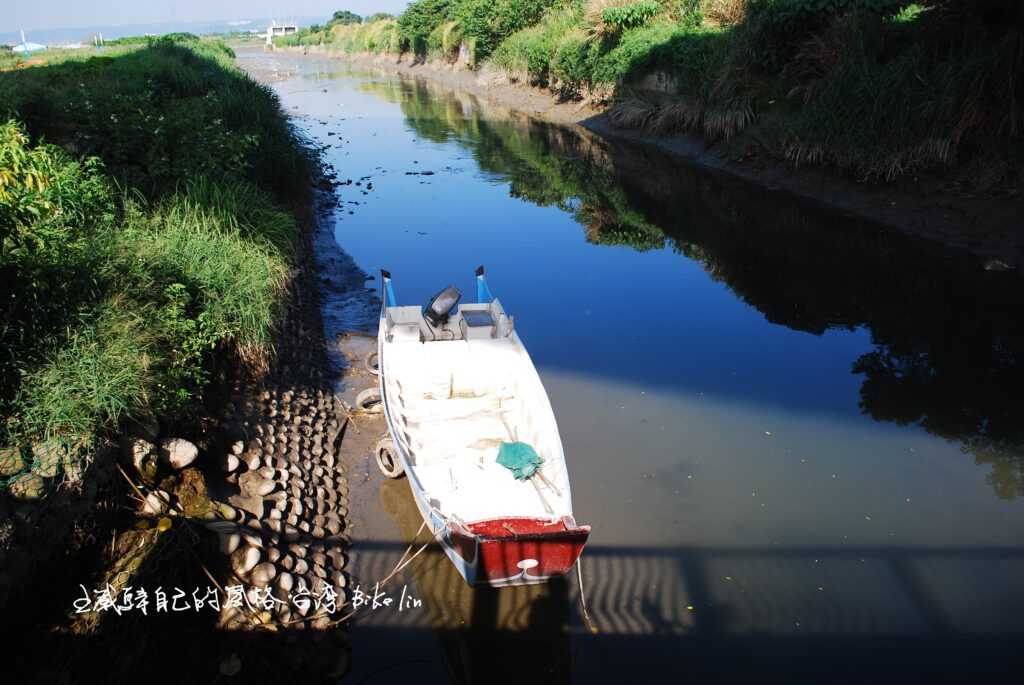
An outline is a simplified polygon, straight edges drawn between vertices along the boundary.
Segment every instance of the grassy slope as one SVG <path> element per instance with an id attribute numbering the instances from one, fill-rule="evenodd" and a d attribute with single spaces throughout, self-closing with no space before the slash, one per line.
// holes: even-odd
<path id="1" fill-rule="evenodd" d="M 663 134 L 692 130 L 716 142 L 751 130 L 750 142 L 791 163 L 828 165 L 861 179 L 889 181 L 925 170 L 952 171 L 967 190 L 1019 193 L 1021 163 L 1024 158 L 1024 5 L 1012 0 L 554 0 L 418 0 L 396 20 L 345 26 L 328 26 L 290 38 L 284 44 L 323 44 L 349 52 L 408 53 L 454 61 L 463 47 L 472 65 L 479 66 L 485 59 L 520 80 L 552 89 L 561 97 L 588 97 L 614 101 L 610 114 L 617 125 Z M 671 95 L 638 88 L 645 76 L 656 73 L 667 79 Z"/>
<path id="2" fill-rule="evenodd" d="M 15 476 L 19 462 L 45 475 L 76 472 L 96 438 L 129 417 L 189 412 L 206 384 L 215 355 L 232 354 L 257 367 L 265 361 L 281 295 L 287 283 L 298 210 L 308 201 L 309 170 L 273 93 L 233 67 L 233 55 L 223 45 L 184 39 L 109 51 L 100 57 L 61 61 L 0 73 L 0 193 L 0 262 L 3 315 L 0 399 L 6 419 L 0 430 L 4 476 Z"/>

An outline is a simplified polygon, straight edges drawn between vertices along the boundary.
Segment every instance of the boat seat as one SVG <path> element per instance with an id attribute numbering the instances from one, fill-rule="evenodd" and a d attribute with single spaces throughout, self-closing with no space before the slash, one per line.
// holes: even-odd
<path id="1" fill-rule="evenodd" d="M 420 345 L 407 348 L 409 353 L 389 362 L 394 365 L 395 371 L 393 375 L 404 403 L 414 403 L 420 399 L 433 400 L 480 398 L 491 397 L 508 398 L 514 396 L 514 377 L 510 371 L 496 366 L 491 358 L 473 354 L 473 347 L 464 341 L 429 341 Z"/>
<path id="2" fill-rule="evenodd" d="M 509 393 L 504 395 L 494 394 L 481 397 L 458 397 L 446 399 L 435 399 L 421 398 L 414 396 L 408 401 L 402 398 L 403 413 L 415 417 L 421 421 L 450 420 L 469 417 L 485 412 L 493 412 L 502 410 L 504 402 L 513 398 Z"/>
<path id="3" fill-rule="evenodd" d="M 417 464 L 425 464 L 436 463 L 453 459 L 465 459 L 496 458 L 497 450 L 501 443 L 511 439 L 508 428 L 501 416 L 509 410 L 499 411 L 478 412 L 468 417 L 453 419 L 422 420 L 409 421 L 405 426 L 410 439 L 410 446 L 418 455 Z"/>

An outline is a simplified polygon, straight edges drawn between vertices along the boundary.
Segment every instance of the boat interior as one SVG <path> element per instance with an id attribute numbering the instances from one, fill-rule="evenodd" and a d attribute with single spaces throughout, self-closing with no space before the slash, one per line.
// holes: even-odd
<path id="1" fill-rule="evenodd" d="M 436 326 L 424 318 L 421 307 L 387 307 L 382 318 L 382 364 L 389 415 L 400 443 L 429 501 L 442 513 L 467 523 L 496 518 L 515 517 L 547 518 L 554 521 L 571 514 L 568 483 L 560 439 L 548 400 L 531 361 L 497 299 L 487 304 L 460 304 L 444 325 Z M 537 475 L 521 482 L 495 460 L 501 443 L 518 441 L 531 445 L 544 462 Z"/>

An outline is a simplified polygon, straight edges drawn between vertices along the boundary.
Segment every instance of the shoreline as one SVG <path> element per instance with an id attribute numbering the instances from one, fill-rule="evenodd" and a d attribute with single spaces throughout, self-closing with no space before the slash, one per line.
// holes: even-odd
<path id="1" fill-rule="evenodd" d="M 952 196 L 940 187 L 930 188 L 927 179 L 915 185 L 868 186 L 834 174 L 827 168 L 795 168 L 763 155 L 735 157 L 737 151 L 722 143 L 711 143 L 696 135 L 651 136 L 636 130 L 615 128 L 605 112 L 586 103 L 558 102 L 549 91 L 510 81 L 503 74 L 485 69 L 474 73 L 456 65 L 408 61 L 407 55 L 395 56 L 344 52 L 316 46 L 276 48 L 287 52 L 338 59 L 359 67 L 383 70 L 405 76 L 420 78 L 485 99 L 489 102 L 553 124 L 581 127 L 601 137 L 667 152 L 684 165 L 728 176 L 839 214 L 875 224 L 903 234 L 934 241 L 981 258 L 989 271 L 1024 268 L 1024 233 L 1020 217 L 1024 215 L 1024 201 Z"/>

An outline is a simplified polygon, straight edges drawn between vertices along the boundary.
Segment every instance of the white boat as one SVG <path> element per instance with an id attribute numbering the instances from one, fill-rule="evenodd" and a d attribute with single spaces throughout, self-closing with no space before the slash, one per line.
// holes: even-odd
<path id="1" fill-rule="evenodd" d="M 378 351 L 380 393 L 390 438 L 377 446 L 378 465 L 391 478 L 406 475 L 419 511 L 455 567 L 471 585 L 507 586 L 542 582 L 570 571 L 583 549 L 591 527 L 577 525 L 573 516 L 569 476 L 555 417 L 540 378 L 508 315 L 491 295 L 481 266 L 476 274 L 477 302 L 458 304 L 461 294 L 451 285 L 424 307 L 396 305 L 390 272 L 382 271 Z"/>

